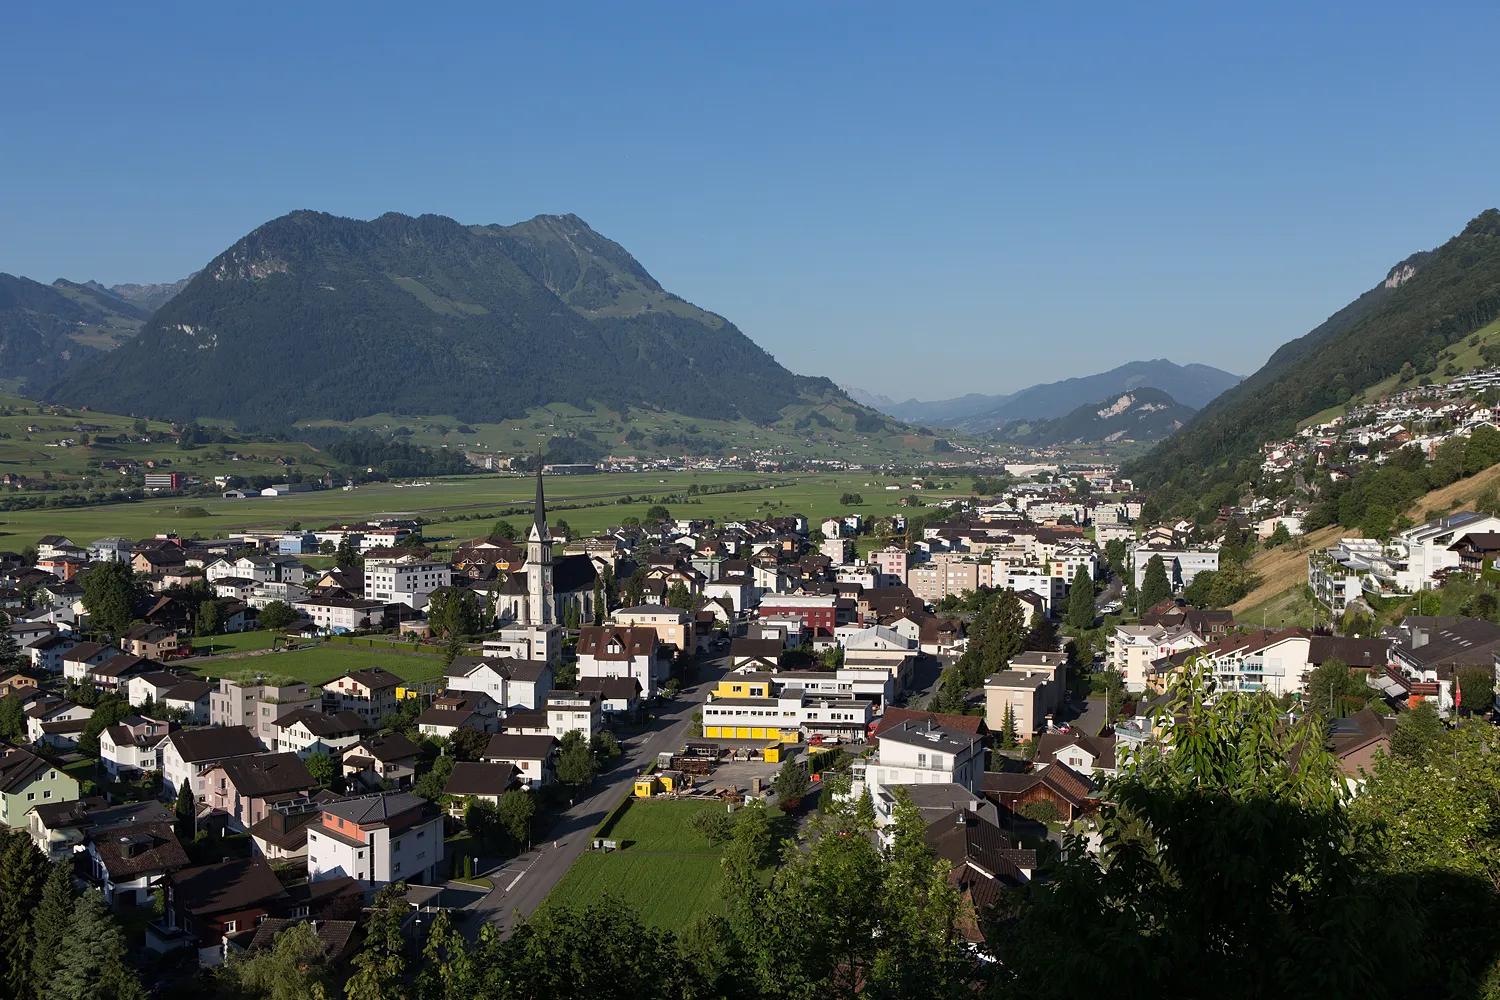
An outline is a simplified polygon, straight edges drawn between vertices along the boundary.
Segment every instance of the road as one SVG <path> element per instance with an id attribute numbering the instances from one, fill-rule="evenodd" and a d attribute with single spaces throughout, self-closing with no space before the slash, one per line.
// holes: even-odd
<path id="1" fill-rule="evenodd" d="M 621 757 L 583 793 L 588 796 L 561 814 L 544 843 L 485 874 L 496 887 L 468 908 L 477 918 L 467 924 L 475 934 L 482 920 L 493 921 L 508 935 L 518 916 L 531 916 L 577 858 L 590 848 L 591 834 L 605 816 L 631 789 L 638 772 L 661 752 L 680 748 L 694 712 L 700 707 L 728 666 L 728 655 L 700 660 L 699 681 L 660 708 L 650 730 L 625 740 Z"/>

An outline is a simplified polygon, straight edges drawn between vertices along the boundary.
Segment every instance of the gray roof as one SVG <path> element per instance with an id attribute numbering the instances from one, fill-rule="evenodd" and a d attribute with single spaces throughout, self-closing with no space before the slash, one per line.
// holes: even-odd
<path id="1" fill-rule="evenodd" d="M 360 825 L 365 825 L 381 823 L 412 809 L 426 805 L 426 800 L 410 793 L 390 793 L 325 804 L 324 812 Z"/>
<path id="2" fill-rule="evenodd" d="M 982 743 L 982 736 L 949 729 L 927 722 L 903 722 L 891 728 L 879 730 L 878 737 L 881 741 L 888 740 L 914 746 L 935 749 L 950 753 L 960 753 Z"/>

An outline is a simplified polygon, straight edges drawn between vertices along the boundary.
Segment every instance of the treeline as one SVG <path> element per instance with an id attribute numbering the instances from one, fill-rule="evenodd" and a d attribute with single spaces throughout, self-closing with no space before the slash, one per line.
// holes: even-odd
<path id="1" fill-rule="evenodd" d="M 1308 532 L 1331 524 L 1360 529 L 1366 537 L 1384 538 L 1413 524 L 1404 512 L 1421 496 L 1500 463 L 1500 431 L 1482 425 L 1466 438 L 1452 438 L 1438 446 L 1430 462 L 1419 447 L 1409 445 L 1391 454 L 1381 466 L 1368 465 L 1351 477 L 1334 481 L 1325 470 L 1313 482 L 1319 492 L 1303 525 Z"/>
<path id="2" fill-rule="evenodd" d="M 403 441 L 380 437 L 366 431 L 343 438 L 329 447 L 329 455 L 341 464 L 360 469 L 372 468 L 378 473 L 391 477 L 456 475 L 472 471 L 472 467 L 461 453 L 446 449 L 431 449 Z"/>

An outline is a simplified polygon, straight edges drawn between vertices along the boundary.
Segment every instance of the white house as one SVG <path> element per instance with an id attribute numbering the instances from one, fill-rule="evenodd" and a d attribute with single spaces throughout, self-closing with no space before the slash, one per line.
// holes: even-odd
<path id="1" fill-rule="evenodd" d="M 296 610 L 310 618 L 322 631 L 335 634 L 374 627 L 381 627 L 385 622 L 390 606 L 389 602 L 351 598 L 321 597 L 308 597 L 292 602 Z"/>
<path id="2" fill-rule="evenodd" d="M 512 763 L 520 773 L 522 782 L 527 786 L 548 784 L 555 780 L 554 758 L 559 742 L 550 735 L 526 735 L 507 732 L 492 736 L 481 758 L 485 762 Z"/>
<path id="3" fill-rule="evenodd" d="M 217 763 L 234 758 L 255 756 L 266 752 L 260 742 L 247 726 L 236 725 L 218 728 L 183 730 L 170 733 L 162 751 L 163 791 L 174 798 L 186 782 L 201 801 L 205 796 L 204 774 Z"/>
<path id="4" fill-rule="evenodd" d="M 981 794 L 985 756 L 982 736 L 945 728 L 928 721 L 919 722 L 907 721 L 877 732 L 878 751 L 875 757 L 854 763 L 852 794 L 858 797 L 867 787 L 877 805 L 877 820 L 880 812 L 880 803 L 888 801 L 889 794 L 881 794 L 894 785 L 957 784 L 976 796 Z"/>
<path id="5" fill-rule="evenodd" d="M 415 610 L 427 608 L 429 595 L 437 589 L 450 586 L 452 581 L 452 569 L 446 561 L 424 557 L 410 551 L 390 554 L 373 554 L 366 556 L 364 564 L 364 595 L 366 599 L 387 603 L 403 604 Z"/>
<path id="6" fill-rule="evenodd" d="M 133 714 L 122 719 L 120 723 L 106 727 L 99 737 L 100 757 L 106 771 L 114 778 L 129 777 L 161 769 L 163 749 L 170 733 L 180 728 L 174 723 L 164 722 Z"/>
<path id="7" fill-rule="evenodd" d="M 559 739 L 570 731 L 579 731 L 586 740 L 591 740 L 595 734 L 601 731 L 601 695 L 596 691 L 581 691 L 554 691 L 547 696 L 545 707 L 552 736 Z"/>
<path id="8" fill-rule="evenodd" d="M 307 826 L 307 869 L 310 882 L 348 876 L 373 889 L 397 881 L 433 885 L 444 854 L 442 818 L 437 809 L 420 797 L 402 791 L 356 797 L 323 804 L 321 818 Z"/>
<path id="9" fill-rule="evenodd" d="M 344 751 L 359 742 L 361 732 L 367 725 L 363 717 L 348 711 L 325 713 L 316 709 L 303 707 L 294 709 L 278 717 L 275 722 L 275 750 L 284 753 L 294 753 L 303 760 L 315 753 L 327 753 L 337 762 Z"/>
<path id="10" fill-rule="evenodd" d="M 451 692 L 474 692 L 486 695 L 499 706 L 508 709 L 537 709 L 552 689 L 554 677 L 550 664 L 541 660 L 519 660 L 506 656 L 487 656 L 456 656 L 446 671 L 446 687 Z"/>
<path id="11" fill-rule="evenodd" d="M 645 626 L 628 627 L 618 626 L 587 626 L 581 629 L 578 645 L 578 674 L 579 678 L 630 677 L 638 681 L 646 698 L 654 698 L 670 674 L 670 664 L 661 652 L 658 634 L 653 628 Z"/>

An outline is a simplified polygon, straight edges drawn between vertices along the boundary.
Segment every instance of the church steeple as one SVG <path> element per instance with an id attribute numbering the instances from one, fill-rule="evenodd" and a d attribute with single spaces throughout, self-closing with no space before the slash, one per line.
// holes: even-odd
<path id="1" fill-rule="evenodd" d="M 542 475 L 541 469 L 539 467 L 536 479 L 536 492 L 534 506 L 534 519 L 530 537 L 534 540 L 550 539 L 550 531 L 547 524 Z"/>

